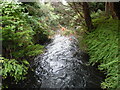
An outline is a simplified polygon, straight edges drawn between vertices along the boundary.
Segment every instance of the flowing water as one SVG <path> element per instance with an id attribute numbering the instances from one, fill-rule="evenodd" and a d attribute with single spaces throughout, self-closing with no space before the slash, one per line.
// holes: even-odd
<path id="1" fill-rule="evenodd" d="M 100 89 L 100 84 L 102 80 L 102 78 L 98 71 L 94 67 L 86 65 L 87 63 L 88 58 L 86 57 L 87 55 L 78 49 L 77 45 L 77 41 L 75 37 L 73 36 L 63 36 L 59 34 L 55 35 L 51 43 L 47 45 L 45 53 L 35 58 L 35 64 L 36 66 L 35 73 L 37 77 L 37 83 L 36 87 L 39 88 L 60 88 L 58 89 L 67 88 L 84 88 L 82 89 L 91 88 L 96 88 Z"/>

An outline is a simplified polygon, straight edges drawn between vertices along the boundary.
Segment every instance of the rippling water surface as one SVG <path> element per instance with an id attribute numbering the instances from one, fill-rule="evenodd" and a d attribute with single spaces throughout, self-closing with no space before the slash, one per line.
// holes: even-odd
<path id="1" fill-rule="evenodd" d="M 77 44 L 77 41 L 74 36 L 61 36 L 60 34 L 56 34 L 51 43 L 46 47 L 46 51 L 44 54 L 40 55 L 39 56 L 35 58 L 36 66 L 36 68 L 35 73 L 38 78 L 37 79 L 38 86 L 35 87 L 46 88 L 85 88 L 100 88 L 100 83 L 102 79 L 98 73 L 99 73 L 96 69 L 90 66 L 86 66 L 87 61 L 86 58 L 87 55 L 79 50 L 76 44 Z"/>

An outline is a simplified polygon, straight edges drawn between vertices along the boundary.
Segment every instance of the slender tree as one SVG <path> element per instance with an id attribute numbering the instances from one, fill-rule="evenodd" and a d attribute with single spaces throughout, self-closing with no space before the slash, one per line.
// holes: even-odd
<path id="1" fill-rule="evenodd" d="M 92 22 L 89 9 L 89 6 L 87 2 L 83 2 L 83 6 L 82 4 L 83 8 L 83 11 L 86 24 L 88 28 L 88 29 L 90 33 L 93 28 Z"/>
<path id="2" fill-rule="evenodd" d="M 107 17 L 108 15 L 108 18 L 111 14 L 112 18 L 115 18 L 113 19 L 117 18 L 115 13 L 114 10 L 114 3 L 112 2 L 106 2 L 105 5 L 105 12 Z"/>
<path id="3" fill-rule="evenodd" d="M 105 2 L 105 12 L 106 16 L 109 16 L 109 11 L 110 13 L 109 8 L 109 2 Z"/>
<path id="4" fill-rule="evenodd" d="M 113 19 L 114 19 L 118 18 L 120 21 L 120 9 L 119 11 L 120 7 L 120 2 L 106 2 L 105 5 L 105 11 L 107 16 L 111 15 Z"/>

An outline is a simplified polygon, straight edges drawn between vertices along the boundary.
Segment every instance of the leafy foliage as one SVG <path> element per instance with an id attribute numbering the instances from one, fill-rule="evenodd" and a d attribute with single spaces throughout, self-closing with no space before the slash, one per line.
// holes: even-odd
<path id="1" fill-rule="evenodd" d="M 24 66 L 26 65 L 20 63 L 21 61 L 32 53 L 32 57 L 33 56 L 37 55 L 41 53 L 42 49 L 38 48 L 36 49 L 38 50 L 37 52 L 34 51 L 36 50 L 32 47 L 36 47 L 35 46 L 32 40 L 34 38 L 32 38 L 35 33 L 32 29 L 30 25 L 28 23 L 26 17 L 29 17 L 28 13 L 26 13 L 24 12 L 24 8 L 19 4 L 5 3 L 0 4 L 2 5 L 2 32 L 3 56 L 11 59 L 7 59 L 3 58 L 4 62 L 3 63 L 3 67 L 2 74 L 4 78 L 5 79 L 10 76 L 11 77 L 15 77 L 13 78 L 17 81 L 25 79 L 24 75 L 25 76 L 27 74 L 28 66 Z M 41 45 L 37 45 L 37 47 L 41 47 Z M 28 50 L 25 49 L 28 48 Z M 32 52 L 36 52 L 35 53 L 34 53 Z M 13 59 L 14 58 L 16 59 Z"/>
<path id="2" fill-rule="evenodd" d="M 88 44 L 88 49 L 90 57 L 90 64 L 91 62 L 93 66 L 94 64 L 99 62 L 101 64 L 97 67 L 101 70 L 106 71 L 107 76 L 106 77 L 105 82 L 104 82 L 101 84 L 103 88 L 108 88 L 117 89 L 119 87 L 118 82 L 119 78 L 117 77 L 119 77 L 118 70 L 118 66 L 120 65 L 120 61 L 118 61 L 119 54 L 118 53 L 118 35 L 119 37 L 118 30 L 118 24 L 119 26 L 118 22 L 120 21 L 116 20 L 108 19 L 110 20 L 105 20 L 107 21 L 102 24 L 100 24 L 96 30 L 88 35 L 87 34 L 86 40 L 87 46 Z"/>
<path id="3" fill-rule="evenodd" d="M 26 3 L 18 3 L 4 2 L 0 2 L 0 3 L 2 7 L 2 16 L 0 16 L 0 17 L 2 20 L 2 37 L 3 51 L 2 49 L 3 55 L 2 54 L 3 64 L 3 69 L 2 73 L 5 79 L 8 77 L 12 77 L 17 81 L 25 79 L 25 76 L 29 67 L 30 66 L 25 64 L 29 64 L 28 61 L 29 59 L 29 61 L 36 56 L 42 53 L 43 53 L 44 47 L 45 46 L 39 44 L 44 44 L 48 39 L 48 35 L 51 33 L 47 31 L 52 29 L 50 27 L 52 24 L 53 26 L 57 23 L 54 22 L 56 21 L 58 17 L 52 12 L 53 10 L 53 8 L 51 6 L 47 5 L 38 4 L 34 2 Z M 49 8 L 50 7 L 52 8 Z"/>
<path id="4" fill-rule="evenodd" d="M 18 58 L 25 57 L 25 48 L 26 48 L 30 45 L 34 45 L 32 36 L 37 32 L 33 31 L 33 30 L 29 24 L 28 23 L 26 19 L 26 17 L 30 17 L 28 15 L 28 13 L 24 13 L 24 8 L 19 5 L 15 4 L 8 3 L 7 5 L 7 3 L 3 3 L 2 6 L 3 7 L 2 12 L 3 12 L 2 15 L 2 34 L 3 50 L 3 55 L 8 58 Z M 39 46 L 41 47 L 40 44 Z M 32 50 L 34 50 L 33 48 Z"/>
<path id="5" fill-rule="evenodd" d="M 56 28 L 57 24 L 58 24 L 58 20 L 59 16 L 57 15 L 55 15 L 54 11 L 53 13 L 54 9 L 50 4 L 43 4 L 34 2 L 30 3 L 32 2 L 28 3 L 27 1 L 27 3 L 23 3 L 25 6 L 26 11 L 29 12 L 30 18 L 26 19 L 28 20 L 28 22 L 32 28 L 35 32 L 34 36 L 33 36 L 34 38 L 33 39 L 34 43 L 43 43 L 48 40 L 48 35 L 51 35 L 50 31 L 52 31 L 52 28 L 50 27 Z"/>
<path id="6" fill-rule="evenodd" d="M 90 4 L 90 8 L 93 13 L 91 15 L 93 22 L 94 26 L 98 28 L 94 32 L 90 33 L 85 30 L 78 27 L 79 25 L 84 25 L 84 19 L 81 7 L 77 7 L 77 6 L 73 7 L 73 8 L 77 8 L 78 11 L 79 9 L 79 13 L 74 11 L 70 6 L 64 6 L 60 4 L 60 5 L 54 8 L 49 4 L 43 4 L 32 2 L 14 3 L 0 2 L 0 4 L 2 7 L 2 16 L 0 16 L 0 19 L 2 19 L 2 31 L 2 40 L 1 38 L 3 46 L 3 54 L 0 58 L 1 59 L 0 64 L 3 64 L 3 70 L 1 66 L 0 65 L 1 72 L 0 72 L 3 76 L 3 80 L 10 77 L 14 78 L 17 82 L 25 79 L 25 75 L 27 74 L 29 66 L 29 64 L 28 60 L 30 60 L 34 57 L 43 52 L 44 48 L 43 44 L 48 40 L 48 36 L 55 34 L 51 27 L 55 27 L 59 24 L 58 20 L 60 20 L 60 24 L 63 25 L 69 26 L 74 28 L 78 28 L 82 31 L 80 31 L 81 35 L 88 33 L 88 34 L 85 39 L 88 46 L 88 50 L 90 55 L 90 63 L 93 65 L 98 62 L 101 64 L 97 67 L 101 70 L 105 71 L 107 76 L 106 77 L 105 81 L 101 84 L 103 88 L 111 88 L 115 89 L 119 88 L 118 83 L 119 78 L 118 80 L 119 75 L 118 71 L 118 67 L 120 63 L 118 60 L 118 55 L 119 57 L 118 50 L 118 27 L 118 21 L 116 20 L 109 20 L 105 21 L 107 18 L 103 16 L 103 17 L 100 16 L 105 14 L 102 10 L 104 10 L 104 3 L 88 3 Z M 61 33 L 64 35 L 69 35 L 76 34 L 75 32 L 70 30 L 67 30 Z M 81 36 L 79 37 L 82 38 Z"/>
<path id="7" fill-rule="evenodd" d="M 103 2 L 91 2 L 89 3 L 90 9 L 92 12 L 98 12 L 96 11 L 100 10 L 104 11 L 105 9 L 105 3 Z"/>
<path id="8" fill-rule="evenodd" d="M 74 9 L 73 10 L 71 6 L 73 5 L 69 6 L 71 5 L 64 5 L 61 3 L 57 4 L 59 5 L 53 5 L 55 9 L 55 13 L 59 15 L 59 21 L 62 26 L 70 28 L 72 27 L 75 28 L 75 27 L 80 25 L 83 21 L 83 19 L 81 19 L 79 15 L 77 15 L 79 14 L 75 12 Z M 82 11 L 81 14 L 83 14 Z"/>
<path id="9" fill-rule="evenodd" d="M 25 59 L 21 65 L 17 60 L 13 59 L 7 59 L 3 57 L 0 57 L 1 60 L 3 60 L 3 66 L 2 64 L 3 69 L 0 71 L 2 71 L 2 75 L 3 79 L 7 78 L 9 76 L 13 76 L 16 81 L 22 80 L 26 78 L 24 77 L 27 73 L 28 67 L 25 65 L 29 65 L 29 64 Z"/>

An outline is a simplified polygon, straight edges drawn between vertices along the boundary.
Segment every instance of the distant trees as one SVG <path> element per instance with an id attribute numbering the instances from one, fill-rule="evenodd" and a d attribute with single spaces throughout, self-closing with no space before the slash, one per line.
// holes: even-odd
<path id="1" fill-rule="evenodd" d="M 91 31 L 93 29 L 92 20 L 91 20 L 90 11 L 89 11 L 89 6 L 87 2 L 83 2 L 81 3 L 79 2 L 79 3 L 76 3 L 77 2 L 69 3 L 70 6 L 71 6 L 71 7 L 76 12 L 76 14 L 78 14 L 78 16 L 80 19 L 85 19 L 85 22 L 88 29 L 88 31 Z M 83 13 L 81 13 L 82 11 Z M 80 21 L 80 20 L 79 20 Z M 79 23 L 80 23 L 80 22 Z"/>
<path id="2" fill-rule="evenodd" d="M 77 12 L 76 13 L 80 19 L 83 19 L 85 20 L 85 23 L 87 27 L 89 32 L 91 32 L 91 31 L 93 28 L 94 27 L 92 23 L 91 16 L 92 13 L 95 12 L 97 13 L 98 9 L 99 10 L 105 11 L 106 15 L 106 16 L 110 17 L 108 16 L 112 16 L 113 19 L 117 19 L 117 17 L 120 21 L 120 9 L 119 11 L 120 7 L 120 2 L 110 2 L 100 3 L 96 2 L 98 3 L 94 2 L 93 3 L 83 2 L 79 2 L 75 3 L 77 2 L 71 2 L 73 3 L 69 3 L 70 7 L 75 11 L 73 12 Z M 82 20 L 78 20 L 80 21 Z M 78 22 L 80 23 L 82 22 Z"/>

